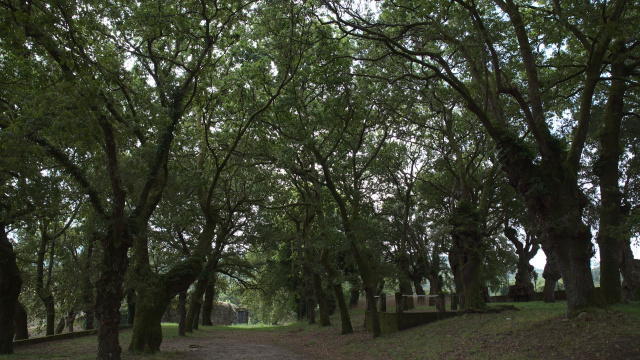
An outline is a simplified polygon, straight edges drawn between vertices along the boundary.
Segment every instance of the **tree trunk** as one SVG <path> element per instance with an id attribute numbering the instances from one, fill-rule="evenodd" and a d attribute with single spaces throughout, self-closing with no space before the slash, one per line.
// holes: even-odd
<path id="1" fill-rule="evenodd" d="M 458 251 L 456 247 L 452 247 L 449 251 L 448 257 L 450 266 L 454 279 L 454 283 L 456 295 L 464 293 L 464 289 L 461 276 L 460 269 L 460 256 L 458 255 Z M 464 308 L 464 302 L 459 304 L 462 310 Z"/>
<path id="2" fill-rule="evenodd" d="M 331 262 L 329 256 L 329 252 L 327 248 L 322 248 L 320 259 L 323 265 L 327 271 L 331 285 L 337 301 L 341 318 L 341 334 L 349 334 L 353 333 L 352 324 L 350 318 L 349 309 L 346 303 L 341 282 L 340 281 L 340 275 L 338 271 Z"/>
<path id="3" fill-rule="evenodd" d="M 119 327 L 121 318 L 120 309 L 121 302 L 124 296 L 123 289 L 123 281 L 128 265 L 128 257 L 127 255 L 129 248 L 118 239 L 112 239 L 103 246 L 103 257 L 101 262 L 102 270 L 96 285 L 96 314 L 98 318 L 100 326 L 98 330 L 98 347 L 97 360 L 116 360 L 120 359 L 122 350 L 119 344 Z"/>
<path id="4" fill-rule="evenodd" d="M 204 301 L 202 308 L 202 325 L 206 325 L 210 326 L 213 325 L 211 319 L 214 298 L 215 296 L 215 288 L 216 278 L 213 276 L 207 285 L 205 290 Z"/>
<path id="5" fill-rule="evenodd" d="M 601 300 L 596 297 L 590 265 L 590 260 L 593 255 L 593 250 L 590 231 L 587 226 L 582 223 L 582 219 L 575 221 L 573 228 L 568 226 L 556 228 L 549 232 L 549 241 L 552 246 L 551 251 L 555 253 L 558 266 L 562 275 L 564 285 L 567 297 L 568 313 L 569 316 L 576 316 L 579 311 L 584 308 L 595 305 L 602 305 Z M 561 218 L 559 214 L 556 214 L 557 218 Z"/>
<path id="6" fill-rule="evenodd" d="M 69 311 L 65 317 L 65 324 L 66 332 L 70 333 L 75 331 L 74 330 L 74 326 L 76 315 L 76 313 L 72 310 L 70 311 Z"/>
<path id="7" fill-rule="evenodd" d="M 186 309 L 187 295 L 186 291 L 184 291 L 179 293 L 178 309 L 180 314 L 178 330 L 178 335 L 183 337 L 186 336 L 185 328 L 186 322 L 186 317 L 187 313 Z"/>
<path id="8" fill-rule="evenodd" d="M 46 330 L 45 335 L 47 336 L 54 335 L 56 326 L 55 321 L 55 305 L 53 295 L 49 294 L 41 298 L 45 308 L 46 318 Z"/>
<path id="9" fill-rule="evenodd" d="M 350 239 L 350 246 L 351 252 L 356 262 L 358 268 L 365 292 L 366 300 L 368 305 L 366 311 L 370 312 L 370 316 L 372 327 L 373 337 L 379 337 L 381 334 L 381 328 L 375 300 L 375 296 L 376 284 L 373 278 L 369 264 L 368 264 L 358 246 L 355 239 Z M 353 237 L 356 235 L 348 230 L 348 236 Z"/>
<path id="10" fill-rule="evenodd" d="M 508 295 L 511 300 L 515 302 L 527 302 L 532 300 L 534 292 L 534 288 L 531 279 L 531 274 L 534 269 L 533 266 L 529 264 L 529 260 L 525 257 L 518 257 L 518 266 L 515 284 L 509 287 L 509 293 Z"/>
<path id="11" fill-rule="evenodd" d="M 361 290 L 361 284 L 358 278 L 352 277 L 349 281 L 351 285 L 349 293 L 349 308 L 353 308 L 357 307 L 359 302 Z"/>
<path id="12" fill-rule="evenodd" d="M 316 324 L 315 317 L 315 306 L 316 304 L 312 284 L 307 283 L 304 290 L 305 292 L 305 297 L 306 301 L 305 301 L 307 321 L 309 325 Z"/>
<path id="13" fill-rule="evenodd" d="M 530 264 L 530 260 L 535 256 L 539 249 L 539 245 L 535 243 L 535 238 L 532 234 L 527 233 L 523 243 L 517 236 L 517 231 L 508 225 L 508 219 L 505 225 L 504 234 L 516 249 L 516 253 L 518 256 L 517 271 L 515 279 L 515 284 L 509 287 L 509 291 L 508 295 L 511 300 L 515 302 L 527 302 L 532 300 L 534 292 L 534 287 L 531 281 L 531 275 L 534 268 Z"/>
<path id="14" fill-rule="evenodd" d="M 135 312 L 135 317 L 129 351 L 136 352 L 143 352 L 151 354 L 158 352 L 162 341 L 162 335 L 161 318 L 169 304 L 171 298 L 167 296 L 167 292 L 165 287 L 158 279 L 151 281 L 147 278 L 146 286 L 136 286 L 137 290 L 137 294 Z"/>
<path id="15" fill-rule="evenodd" d="M 640 299 L 640 260 L 634 259 L 629 239 L 621 243 L 620 250 L 620 269 L 623 277 L 622 288 L 624 299 L 628 301 L 636 301 Z"/>
<path id="16" fill-rule="evenodd" d="M 561 278 L 561 274 L 557 264 L 556 257 L 554 253 L 550 251 L 547 243 L 544 240 L 542 243 L 542 248 L 546 256 L 546 263 L 542 275 L 545 280 L 543 291 L 543 302 L 547 303 L 551 303 L 555 302 L 555 290 L 557 282 Z"/>
<path id="17" fill-rule="evenodd" d="M 625 91 L 624 68 L 624 60 L 621 60 L 618 52 L 614 52 L 611 68 L 611 85 L 609 89 L 609 97 L 605 107 L 604 126 L 600 134 L 600 143 L 599 156 L 593 167 L 594 173 L 598 176 L 600 184 L 601 204 L 599 210 L 599 229 L 597 239 L 600 252 L 600 288 L 605 301 L 610 304 L 619 303 L 622 299 L 622 291 L 620 278 L 619 257 L 619 251 L 621 239 L 620 223 L 621 219 L 621 194 L 619 188 L 619 158 L 621 153 L 620 134 L 621 121 L 623 117 L 623 108 Z M 625 45 L 619 40 L 613 48 L 621 48 Z"/>
<path id="18" fill-rule="evenodd" d="M 136 305 L 138 298 L 136 295 L 136 290 L 132 289 L 131 290 L 127 292 L 126 296 L 127 310 L 127 325 L 132 326 L 135 324 L 136 309 Z M 139 278 L 141 278 L 140 275 Z"/>
<path id="19" fill-rule="evenodd" d="M 429 274 L 427 278 L 429 282 L 430 287 L 429 291 L 429 295 L 436 295 L 442 291 L 441 286 L 441 284 L 437 276 L 433 276 L 433 274 Z M 429 300 L 428 305 L 431 306 L 435 306 L 436 304 L 436 300 L 438 300 L 434 297 L 430 297 Z"/>
<path id="20" fill-rule="evenodd" d="M 135 276 L 137 277 L 136 288 L 137 297 L 135 301 L 136 305 L 135 320 L 133 326 L 133 331 L 129 350 L 133 352 L 143 352 L 152 354 L 159 351 L 163 336 L 161 323 L 163 315 L 176 294 L 186 291 L 202 270 L 202 258 L 192 256 L 172 267 L 168 272 L 159 275 L 154 273 L 149 265 L 147 244 L 146 237 L 136 238 L 136 251 Z"/>
<path id="21" fill-rule="evenodd" d="M 206 285 L 208 281 L 208 274 L 205 275 L 201 274 L 197 281 L 195 288 L 191 296 L 185 322 L 185 332 L 193 332 L 194 329 L 197 329 L 197 324 L 199 312 L 199 307 L 202 302 L 202 298 L 206 289 Z"/>
<path id="22" fill-rule="evenodd" d="M 14 319 L 17 300 L 21 290 L 22 281 L 19 269 L 16 263 L 16 258 L 12 245 L 7 236 L 5 228 L 5 224 L 0 223 L 0 354 L 13 354 L 13 339 L 15 331 Z"/>
<path id="23" fill-rule="evenodd" d="M 15 313 L 14 322 L 16 331 L 15 332 L 15 340 L 21 340 L 29 338 L 28 327 L 28 318 L 26 310 L 22 304 L 18 301 L 16 301 Z"/>
<path id="24" fill-rule="evenodd" d="M 404 278 L 399 281 L 399 288 L 400 292 L 408 296 L 406 296 L 402 299 L 404 299 L 403 309 L 407 310 L 414 309 L 415 307 L 413 299 L 413 291 L 412 287 L 411 282 L 408 278 Z"/>
<path id="25" fill-rule="evenodd" d="M 331 325 L 329 317 L 329 309 L 326 297 L 325 297 L 321 279 L 320 275 L 316 272 L 314 272 L 313 277 L 313 284 L 315 296 L 318 304 L 319 310 L 319 326 L 323 327 Z"/>
<path id="26" fill-rule="evenodd" d="M 479 228 L 480 224 L 479 215 L 476 209 L 466 200 L 459 200 L 453 213 L 450 222 L 453 227 L 451 231 L 452 241 L 455 251 L 459 258 L 459 269 L 465 296 L 465 309 L 470 310 L 483 309 L 486 305 L 483 294 L 483 285 L 480 270 L 483 258 L 482 241 L 481 232 Z"/>
<path id="27" fill-rule="evenodd" d="M 94 286 L 91 280 L 92 260 L 94 241 L 90 241 L 86 249 L 86 255 L 83 273 L 81 275 L 81 282 L 82 286 L 81 290 L 82 308 L 84 310 L 85 316 L 84 330 L 91 330 L 94 328 L 95 316 L 95 305 Z"/>
<path id="28" fill-rule="evenodd" d="M 63 315 L 59 320 L 55 328 L 55 334 L 62 334 L 65 328 L 65 318 Z"/>

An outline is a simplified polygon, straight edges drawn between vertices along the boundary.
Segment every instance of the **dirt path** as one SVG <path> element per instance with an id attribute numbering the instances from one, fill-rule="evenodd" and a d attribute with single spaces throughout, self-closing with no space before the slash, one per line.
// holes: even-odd
<path id="1" fill-rule="evenodd" d="M 163 344 L 162 351 L 169 352 L 177 352 L 181 354 L 181 358 L 203 360 L 228 359 L 234 360 L 247 359 L 279 360 L 286 359 L 297 360 L 308 359 L 282 348 L 261 343 L 250 342 L 229 338 L 225 336 L 214 336 L 209 338 L 192 339 L 188 338 L 180 339 L 172 339 Z"/>

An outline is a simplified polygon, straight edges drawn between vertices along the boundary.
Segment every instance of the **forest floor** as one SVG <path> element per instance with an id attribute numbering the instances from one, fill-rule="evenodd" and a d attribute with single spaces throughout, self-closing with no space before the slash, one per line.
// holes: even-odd
<path id="1" fill-rule="evenodd" d="M 337 313 L 331 318 L 333 325 L 322 328 L 304 323 L 296 323 L 280 326 L 204 326 L 185 337 L 177 337 L 177 325 L 164 324 L 164 339 L 160 355 L 136 355 L 123 350 L 123 359 L 139 360 L 154 359 L 292 359 L 359 359 L 610 359 L 640 359 L 640 303 L 615 306 L 607 310 L 593 310 L 570 320 L 566 318 L 566 302 L 547 304 L 533 302 L 524 304 L 515 304 L 519 310 L 510 310 L 498 313 L 466 314 L 373 339 L 363 328 L 364 311 L 358 309 L 351 314 L 355 332 L 349 335 L 340 335 L 340 320 Z M 95 359 L 96 337 L 89 337 L 16 347 L 15 354 L 5 359 Z M 127 347 L 131 334 L 131 329 L 121 333 L 121 345 Z"/>

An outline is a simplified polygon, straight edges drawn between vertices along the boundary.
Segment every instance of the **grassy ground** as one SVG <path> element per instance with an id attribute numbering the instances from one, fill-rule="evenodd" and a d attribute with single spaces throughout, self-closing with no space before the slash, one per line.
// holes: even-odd
<path id="1" fill-rule="evenodd" d="M 499 313 L 468 314 L 373 339 L 363 328 L 364 312 L 360 310 L 352 312 L 352 321 L 356 331 L 350 335 L 340 335 L 339 315 L 332 316 L 333 325 L 323 328 L 303 323 L 296 323 L 283 326 L 225 326 L 204 327 L 185 338 L 177 337 L 177 327 L 172 324 L 164 324 L 163 353 L 152 356 L 135 355 L 123 352 L 125 359 L 154 359 L 207 358 L 188 351 L 206 347 L 208 352 L 229 343 L 265 344 L 285 349 L 309 359 L 437 359 L 640 359 L 640 303 L 615 306 L 608 310 L 596 310 L 583 314 L 578 319 L 566 320 L 566 303 L 545 304 L 538 302 L 516 304 L 518 311 L 511 310 Z M 96 337 L 91 337 L 16 348 L 16 354 L 1 359 L 94 359 L 97 346 Z M 128 345 L 131 334 L 129 329 L 121 334 L 121 343 L 124 348 Z"/>

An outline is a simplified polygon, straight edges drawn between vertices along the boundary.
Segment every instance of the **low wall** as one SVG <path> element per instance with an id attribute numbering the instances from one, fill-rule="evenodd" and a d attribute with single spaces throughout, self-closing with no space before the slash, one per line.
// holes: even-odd
<path id="1" fill-rule="evenodd" d="M 28 345 L 59 340 L 76 338 L 94 335 L 97 334 L 97 328 L 92 330 L 88 330 L 69 332 L 55 335 L 36 337 L 28 339 L 19 340 L 13 341 L 13 346 L 16 347 L 24 345 Z M 122 325 L 118 328 L 121 330 L 133 328 L 129 325 Z"/>
<path id="2" fill-rule="evenodd" d="M 458 311 L 450 311 L 446 312 L 405 312 L 401 313 L 391 312 L 377 312 L 380 320 L 381 332 L 384 334 L 392 333 L 413 327 L 453 317 L 458 315 Z M 365 327 L 368 331 L 372 331 L 370 315 L 370 312 L 365 312 Z"/>
<path id="3" fill-rule="evenodd" d="M 508 295 L 500 295 L 496 296 L 491 296 L 489 302 L 494 303 L 512 302 Z M 554 296 L 556 301 L 566 301 L 566 295 L 565 290 L 558 290 L 554 292 Z M 537 292 L 533 294 L 532 301 L 542 301 L 543 297 L 542 292 Z M 599 288 L 596 288 L 596 291 L 599 291 Z"/>

